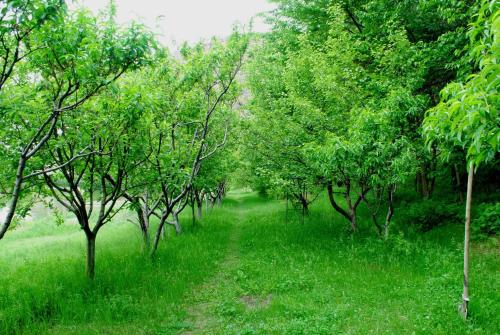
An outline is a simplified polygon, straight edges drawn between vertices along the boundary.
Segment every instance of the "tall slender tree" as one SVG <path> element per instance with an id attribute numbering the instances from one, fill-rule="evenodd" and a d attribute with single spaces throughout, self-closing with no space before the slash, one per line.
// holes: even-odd
<path id="1" fill-rule="evenodd" d="M 457 146 L 465 149 L 467 153 L 467 166 L 468 174 L 465 219 L 464 258 L 464 281 L 462 299 L 460 310 L 464 317 L 468 317 L 469 307 L 469 269 L 470 229 L 473 179 L 474 173 L 481 165 L 493 160 L 499 151 L 500 133 L 500 118 L 498 109 L 500 105 L 500 78 L 498 74 L 500 70 L 499 60 L 500 54 L 500 6 L 498 2 L 493 0 L 483 0 L 476 20 L 472 25 L 468 33 L 470 40 L 468 51 L 470 59 L 477 68 L 465 81 L 452 83 L 443 88 L 441 102 L 434 108 L 428 111 L 424 122 L 424 126 L 429 146 L 438 143 L 441 147 L 443 158 L 447 159 Z"/>

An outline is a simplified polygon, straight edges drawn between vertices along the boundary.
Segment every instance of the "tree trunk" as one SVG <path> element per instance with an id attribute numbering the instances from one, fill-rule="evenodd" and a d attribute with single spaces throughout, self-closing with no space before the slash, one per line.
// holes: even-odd
<path id="1" fill-rule="evenodd" d="M 96 237 L 95 235 L 91 233 L 87 233 L 86 235 L 87 241 L 87 245 L 86 266 L 86 273 L 88 278 L 92 280 L 94 279 L 95 275 L 95 245 Z"/>
<path id="2" fill-rule="evenodd" d="M 143 240 L 143 252 L 147 252 L 149 249 L 150 245 L 149 224 L 149 218 L 147 214 L 142 207 L 138 207 L 136 210 L 137 217 Z"/>
<path id="3" fill-rule="evenodd" d="M 372 212 L 371 217 L 372 215 L 372 220 L 377 230 L 379 237 L 382 237 L 383 232 L 383 227 L 378 223 L 376 214 L 373 214 Z"/>
<path id="4" fill-rule="evenodd" d="M 197 212 L 197 216 L 198 220 L 201 220 L 202 218 L 202 207 L 203 203 L 202 200 L 204 200 L 200 197 L 200 193 L 195 191 L 194 193 L 195 203 L 196 201 Z"/>
<path id="5" fill-rule="evenodd" d="M 352 232 L 357 232 L 357 224 L 356 213 L 353 211 L 352 210 L 350 220 L 351 224 L 351 228 Z"/>
<path id="6" fill-rule="evenodd" d="M 421 189 L 422 195 L 424 199 L 428 199 L 430 195 L 429 192 L 429 182 L 426 174 L 426 170 L 424 169 L 421 173 L 421 179 L 420 177 L 421 183 Z"/>
<path id="7" fill-rule="evenodd" d="M 174 211 L 172 214 L 173 218 L 173 222 L 172 222 L 175 229 L 177 235 L 183 234 L 182 233 L 182 225 L 181 227 L 180 222 L 178 217 L 178 213 Z"/>
<path id="8" fill-rule="evenodd" d="M 463 202 L 463 193 L 462 189 L 460 172 L 455 163 L 453 170 L 454 169 L 455 176 L 456 182 L 456 187 L 458 194 L 460 202 L 464 203 Z"/>
<path id="9" fill-rule="evenodd" d="M 333 183 L 329 182 L 327 185 L 327 189 L 330 203 L 335 210 L 344 217 L 351 223 L 351 229 L 354 233 L 357 231 L 356 208 L 352 204 L 350 196 L 350 185 L 346 182 L 346 190 L 344 194 L 348 208 L 348 212 L 338 205 L 334 198 Z"/>
<path id="10" fill-rule="evenodd" d="M 307 198 L 307 196 L 303 194 L 301 194 L 300 199 L 302 210 L 302 216 L 305 216 L 309 214 L 309 204 Z"/>
<path id="11" fill-rule="evenodd" d="M 378 236 L 381 237 L 383 236 L 383 225 L 379 224 L 377 218 L 378 208 L 376 209 L 374 208 L 366 198 L 367 197 L 363 197 L 363 199 L 370 212 L 370 214 L 372 218 L 372 220 L 377 230 Z M 377 202 L 381 201 L 377 198 L 381 195 L 378 195 L 376 192 L 375 197 Z"/>
<path id="12" fill-rule="evenodd" d="M 352 232 L 356 232 L 357 230 L 356 209 L 354 205 L 353 207 L 352 201 L 350 195 L 350 181 L 346 182 L 346 188 L 345 197 L 349 212 L 349 219 L 351 224 L 351 228 Z"/>
<path id="13" fill-rule="evenodd" d="M 146 253 L 150 248 L 150 242 L 151 244 L 149 232 L 147 229 L 146 231 L 142 231 L 143 243 L 143 252 Z"/>
<path id="14" fill-rule="evenodd" d="M 344 209 L 339 206 L 335 200 L 334 196 L 333 187 L 333 183 L 331 182 L 329 182 L 327 186 L 328 194 L 330 202 L 330 203 L 335 210 L 344 217 L 348 220 L 350 221 L 351 219 L 349 215 Z"/>
<path id="15" fill-rule="evenodd" d="M 421 176 L 420 172 L 417 172 L 415 176 L 415 189 L 416 193 L 421 194 Z"/>
<path id="16" fill-rule="evenodd" d="M 16 178 L 13 191 L 9 205 L 7 210 L 7 214 L 0 230 L 0 239 L 2 239 L 8 229 L 9 228 L 14 216 L 19 198 L 22 185 L 24 171 L 26 166 L 26 158 L 22 155 L 20 159 L 18 164 L 18 168 L 16 174 Z"/>
<path id="17" fill-rule="evenodd" d="M 193 227 L 196 226 L 196 222 L 195 207 L 195 203 L 194 198 L 190 205 L 191 207 L 192 221 L 192 225 Z"/>
<path id="18" fill-rule="evenodd" d="M 165 214 L 161 217 L 159 225 L 156 231 L 155 237 L 153 243 L 151 251 L 151 257 L 154 257 L 158 248 L 159 242 L 161 238 L 162 232 L 164 229 L 166 219 L 168 216 L 169 215 L 165 216 Z"/>
<path id="19" fill-rule="evenodd" d="M 389 228 L 392 217 L 394 213 L 393 201 L 394 189 L 389 189 L 388 199 L 389 205 L 387 214 L 384 226 L 384 239 L 387 240 L 389 236 Z"/>
<path id="20" fill-rule="evenodd" d="M 464 282 L 462 300 L 462 304 L 460 310 L 464 318 L 467 318 L 468 314 L 469 294 L 469 259 L 470 237 L 471 206 L 472 204 L 472 192 L 473 182 L 474 168 L 472 163 L 469 169 L 468 175 L 467 192 L 466 201 L 465 224 L 464 251 Z"/>
<path id="21" fill-rule="evenodd" d="M 161 238 L 164 239 L 166 238 L 166 229 L 165 224 L 161 229 Z"/>
<path id="22" fill-rule="evenodd" d="M 200 201 L 197 205 L 197 216 L 200 221 L 202 218 L 202 202 Z"/>

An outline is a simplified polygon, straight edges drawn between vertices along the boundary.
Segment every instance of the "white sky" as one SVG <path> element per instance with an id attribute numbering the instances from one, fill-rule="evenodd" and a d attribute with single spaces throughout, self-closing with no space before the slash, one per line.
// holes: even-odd
<path id="1" fill-rule="evenodd" d="M 138 20 L 145 24 L 157 34 L 160 42 L 170 47 L 180 46 L 182 42 L 187 41 L 191 43 L 197 42 L 201 39 L 208 39 L 212 36 L 224 37 L 230 35 L 233 24 L 238 22 L 247 25 L 252 17 L 259 13 L 271 10 L 275 8 L 265 0 L 115 0 L 117 7 L 117 22 L 124 23 L 134 19 Z M 71 7 L 82 5 L 97 13 L 99 9 L 103 8 L 108 4 L 108 0 L 77 0 Z M 260 32 L 268 30 L 267 25 L 260 18 L 254 18 L 253 31 Z"/>

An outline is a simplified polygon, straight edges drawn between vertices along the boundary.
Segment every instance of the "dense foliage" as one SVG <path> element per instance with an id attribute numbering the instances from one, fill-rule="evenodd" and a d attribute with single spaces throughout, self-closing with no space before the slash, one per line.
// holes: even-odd
<path id="1" fill-rule="evenodd" d="M 133 22 L 125 27 L 115 23 L 116 7 L 112 2 L 105 11 L 96 16 L 84 9 L 68 10 L 64 2 L 40 1 L 3 1 L 1 13 L 2 69 L 0 101 L 2 131 L 0 135 L 2 160 L 0 189 L 2 193 L 2 204 L 7 205 L 7 214 L 0 228 L 0 238 L 37 202 L 42 201 L 55 208 L 61 207 L 74 215 L 87 240 L 87 274 L 94 277 L 96 237 L 99 231 L 122 209 L 129 208 L 137 212 L 136 222 L 143 234 L 146 251 L 150 246 L 150 218 L 160 218 L 151 251 L 155 252 L 168 222 L 181 232 L 178 216 L 190 200 L 196 199 L 201 211 L 203 196 L 215 203 L 223 196 L 228 169 L 219 166 L 230 166 L 231 155 L 220 155 L 237 120 L 234 110 L 240 93 L 236 79 L 242 64 L 248 43 L 248 36 L 236 31 L 224 42 L 214 39 L 208 45 L 183 46 L 180 57 L 171 56 L 165 48 L 158 46 L 152 33 L 140 24 Z M 202 162 L 208 165 L 201 171 Z"/>
<path id="2" fill-rule="evenodd" d="M 273 24 L 273 31 L 259 39 L 248 66 L 249 86 L 252 96 L 249 106 L 251 113 L 246 122 L 246 143 L 255 186 L 263 191 L 285 191 L 305 206 L 314 199 L 318 189 L 328 189 L 333 208 L 350 221 L 352 230 L 357 230 L 356 211 L 363 204 L 369 209 L 379 233 L 387 234 L 393 211 L 394 197 L 413 180 L 419 193 L 426 199 L 431 197 L 437 184 L 451 183 L 451 191 L 462 197 L 466 157 L 489 165 L 497 163 L 499 130 L 498 101 L 498 4 L 494 1 L 484 1 L 480 4 L 474 1 L 402 1 L 395 5 L 389 1 L 325 1 L 276 1 L 278 9 L 268 18 Z M 339 202 L 338 196 L 344 199 L 344 208 Z"/>

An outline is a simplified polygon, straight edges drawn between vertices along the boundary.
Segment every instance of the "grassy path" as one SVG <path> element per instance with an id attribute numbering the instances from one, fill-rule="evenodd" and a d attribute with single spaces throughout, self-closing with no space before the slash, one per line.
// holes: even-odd
<path id="1" fill-rule="evenodd" d="M 242 258 L 242 251 L 248 242 L 248 236 L 245 236 L 255 222 L 255 218 L 261 214 L 269 213 L 269 209 L 276 217 L 276 203 L 265 201 L 255 197 L 254 193 L 245 193 L 233 192 L 226 201 L 224 205 L 230 214 L 225 217 L 233 222 L 227 222 L 230 230 L 229 241 L 226 248 L 224 257 L 217 267 L 216 274 L 205 283 L 195 288 L 192 294 L 186 301 L 187 318 L 188 330 L 181 331 L 180 334 L 240 334 L 242 325 L 237 321 L 244 315 L 253 315 L 260 310 L 265 310 L 270 303 L 272 298 L 271 294 L 262 295 L 257 292 L 251 292 L 244 287 L 245 277 L 245 266 L 249 261 L 248 257 Z"/>
<path id="2" fill-rule="evenodd" d="M 190 330 L 183 332 L 183 334 L 200 334 L 216 326 L 217 321 L 211 313 L 217 306 L 217 297 L 220 296 L 220 289 L 229 285 L 231 279 L 230 273 L 239 264 L 238 246 L 240 242 L 241 230 L 241 223 L 244 217 L 240 212 L 240 204 L 236 208 L 237 212 L 235 216 L 237 222 L 230 225 L 230 234 L 225 256 L 223 260 L 218 264 L 218 268 L 216 273 L 210 280 L 194 290 L 193 295 L 189 302 L 187 309 L 188 313 L 188 324 L 191 325 Z"/>
<path id="3" fill-rule="evenodd" d="M 442 227 L 428 234 L 405 238 L 396 234 L 388 243 L 375 238 L 371 233 L 361 234 L 353 238 L 346 230 L 342 220 L 334 215 L 326 202 L 319 202 L 304 223 L 291 212 L 289 224 L 284 223 L 283 203 L 261 199 L 252 194 L 237 193 L 230 195 L 223 206 L 229 215 L 230 239 L 223 259 L 218 265 L 214 275 L 203 284 L 198 286 L 185 302 L 187 329 L 180 334 L 447 334 L 498 334 L 496 310 L 500 307 L 500 295 L 492 290 L 500 281 L 498 247 L 488 247 L 486 252 L 475 255 L 474 268 L 475 316 L 465 324 L 455 311 L 461 288 L 461 227 Z"/>

